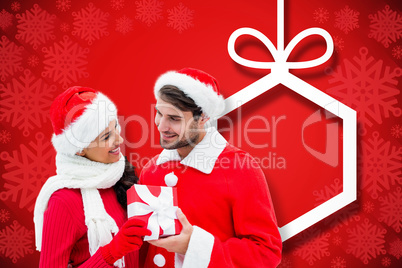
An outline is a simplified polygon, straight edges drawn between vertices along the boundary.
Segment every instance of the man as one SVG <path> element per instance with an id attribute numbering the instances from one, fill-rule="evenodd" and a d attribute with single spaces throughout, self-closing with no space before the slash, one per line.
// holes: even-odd
<path id="1" fill-rule="evenodd" d="M 194 69 L 186 68 L 179 71 L 168 72 L 159 77 L 153 90 L 157 101 L 155 123 L 160 133 L 160 143 L 164 150 L 150 161 L 143 169 L 140 178 L 141 184 L 177 187 L 179 209 L 177 214 L 183 228 L 179 235 L 151 241 L 144 262 L 144 267 L 218 267 L 275 267 L 280 263 L 282 245 L 268 188 L 262 171 L 254 159 L 248 154 L 227 143 L 215 128 L 206 128 L 208 121 L 217 117 L 224 109 L 224 102 L 215 79 L 207 73 Z"/>

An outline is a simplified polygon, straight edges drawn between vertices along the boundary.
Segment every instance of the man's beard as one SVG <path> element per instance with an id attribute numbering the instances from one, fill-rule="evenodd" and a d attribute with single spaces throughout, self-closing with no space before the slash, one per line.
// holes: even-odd
<path id="1" fill-rule="evenodd" d="M 186 135 L 180 140 L 170 143 L 165 143 L 161 137 L 160 139 L 160 143 L 163 149 L 177 149 L 189 146 L 194 147 L 198 142 L 200 134 L 198 133 L 196 126 L 195 128 L 196 122 L 193 122 L 192 125 L 189 130 L 191 136 L 187 137 L 186 136 Z"/>

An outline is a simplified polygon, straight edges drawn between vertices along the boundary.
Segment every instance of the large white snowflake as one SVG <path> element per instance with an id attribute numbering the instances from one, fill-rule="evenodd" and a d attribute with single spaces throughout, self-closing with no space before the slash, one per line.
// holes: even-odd
<path id="1" fill-rule="evenodd" d="M 13 15 L 5 10 L 4 8 L 0 13 L 0 27 L 3 31 L 4 30 L 10 26 L 12 26 L 12 23 Z"/>
<path id="2" fill-rule="evenodd" d="M 400 38 L 402 37 L 402 16 L 395 11 L 393 11 L 387 4 L 384 9 L 380 11 L 373 15 L 369 14 L 370 24 L 370 29 L 369 38 L 373 38 L 384 45 L 384 47 L 388 48 L 390 43 L 394 43 Z"/>
<path id="3" fill-rule="evenodd" d="M 109 35 L 109 33 L 107 30 L 109 14 L 94 6 L 93 3 L 89 3 L 87 7 L 83 8 L 78 12 L 73 12 L 72 14 L 74 18 L 74 22 L 73 23 L 74 29 L 71 34 L 78 36 L 83 39 L 87 41 L 90 46 L 95 40 L 99 40 L 101 37 Z"/>
<path id="4" fill-rule="evenodd" d="M 53 33 L 54 27 L 54 22 L 56 18 L 55 14 L 51 15 L 46 11 L 40 8 L 38 4 L 34 4 L 33 8 L 29 10 L 22 14 L 15 14 L 18 21 L 18 25 L 17 26 L 18 32 L 15 37 L 20 40 L 23 40 L 27 43 L 33 46 L 34 49 L 37 49 L 39 45 L 46 43 L 48 40 L 56 38 Z"/>
<path id="5" fill-rule="evenodd" d="M 136 12 L 136 16 L 135 18 L 145 23 L 149 26 L 158 20 L 163 18 L 162 14 L 162 10 L 163 2 L 161 2 L 157 0 L 143 0 L 139 1 L 136 1 L 135 3 L 137 7 Z"/>
<path id="6" fill-rule="evenodd" d="M 29 70 L 25 70 L 23 75 L 19 77 L 14 77 L 11 82 L 6 85 L 0 84 L 0 95 L 2 100 L 0 103 L 0 119 L 10 122 L 12 127 L 17 127 L 24 132 L 22 132 L 24 136 L 28 136 L 33 128 L 40 128 L 44 122 L 48 119 L 48 113 L 56 87 L 54 86 L 48 86 L 43 79 L 35 77 Z"/>
<path id="7" fill-rule="evenodd" d="M 22 60 L 21 54 L 24 49 L 23 46 L 18 46 L 13 42 L 10 41 L 6 36 L 2 36 L 0 40 L 0 77 L 1 81 L 5 81 L 8 76 L 14 75 L 16 71 L 22 71 L 23 69 L 21 64 Z"/>
<path id="8" fill-rule="evenodd" d="M 401 77 L 402 71 L 401 67 L 393 70 L 388 66 L 384 66 L 383 60 L 376 60 L 371 56 L 368 55 L 368 48 L 362 47 L 359 51 L 359 56 L 353 57 L 353 61 L 345 59 L 342 65 L 338 66 L 336 70 L 330 74 L 334 77 L 329 80 L 329 84 L 335 84 L 327 90 L 329 94 L 336 97 L 342 102 L 352 108 L 357 110 L 359 122 L 362 124 L 358 134 L 365 135 L 367 132 L 367 127 L 371 127 L 374 123 L 382 124 L 384 118 L 388 118 L 391 113 L 398 118 L 401 114 L 401 109 L 398 105 L 397 96 L 401 93 L 397 86 L 398 82 L 397 77 Z"/>
<path id="9" fill-rule="evenodd" d="M 340 29 L 341 30 L 346 34 L 347 34 L 351 31 L 357 28 L 359 28 L 358 20 L 359 12 L 355 11 L 351 9 L 346 5 L 344 8 L 336 12 L 335 13 L 336 18 L 335 19 L 335 27 Z"/>
<path id="10" fill-rule="evenodd" d="M 194 11 L 189 9 L 181 3 L 178 3 L 180 4 L 172 9 L 168 9 L 168 26 L 173 28 L 181 33 L 189 28 L 193 26 L 193 15 Z"/>
<path id="11" fill-rule="evenodd" d="M 13 263 L 17 263 L 18 259 L 23 257 L 27 254 L 32 254 L 33 252 L 32 246 L 33 238 L 33 234 L 34 234 L 33 230 L 29 230 L 22 226 L 15 220 L 12 225 L 8 226 L 4 229 L 0 230 L 0 253 L 6 257 L 11 259 Z"/>
<path id="12" fill-rule="evenodd" d="M 297 241 L 297 246 L 293 254 L 301 257 L 302 259 L 307 261 L 310 265 L 314 265 L 315 261 L 319 260 L 323 257 L 329 256 L 330 254 L 329 249 L 328 251 L 329 244 L 328 240 L 331 234 L 327 233 L 323 233 L 319 230 L 313 227 L 311 227 L 300 234 Z"/>
<path id="13" fill-rule="evenodd" d="M 116 31 L 121 33 L 124 34 L 125 34 L 133 30 L 133 20 L 124 15 L 120 18 L 116 19 Z"/>
<path id="14" fill-rule="evenodd" d="M 384 190 L 390 190 L 392 185 L 401 184 L 402 163 L 401 159 L 402 147 L 391 146 L 390 141 L 385 142 L 384 139 L 380 138 L 378 132 L 374 132 L 372 138 L 368 139 L 368 141 L 362 141 L 360 152 L 358 156 L 358 161 L 360 170 L 361 184 L 361 189 L 368 191 L 373 199 L 378 199 L 378 194 Z"/>
<path id="15" fill-rule="evenodd" d="M 5 201 L 11 199 L 12 202 L 18 203 L 20 209 L 25 208 L 32 213 L 36 198 L 40 190 L 46 179 L 53 175 L 55 163 L 55 153 L 50 142 L 46 140 L 44 134 L 39 132 L 35 136 L 35 141 L 31 141 L 28 145 L 20 144 L 20 150 L 14 150 L 11 155 L 9 152 L 4 151 L 0 153 L 0 158 L 4 164 L 4 171 L 2 175 L 2 182 L 4 182 L 2 189 L 5 189 L 0 194 L 0 200 Z"/>
<path id="16" fill-rule="evenodd" d="M 395 191 L 389 193 L 384 197 L 380 197 L 377 199 L 381 202 L 380 212 L 380 216 L 378 220 L 385 223 L 399 233 L 401 231 L 402 223 L 402 196 L 401 187 L 397 187 Z"/>
<path id="17" fill-rule="evenodd" d="M 45 53 L 44 67 L 44 71 L 41 76 L 51 78 L 56 82 L 61 83 L 63 88 L 67 88 L 70 83 L 77 82 L 80 78 L 89 76 L 86 67 L 88 63 L 87 58 L 87 54 L 89 53 L 89 49 L 80 47 L 77 43 L 73 42 L 68 36 L 64 36 L 62 41 L 52 44 L 54 45 L 48 48 L 43 48 L 43 52 Z"/>
<path id="18" fill-rule="evenodd" d="M 376 257 L 381 254 L 387 253 L 384 247 L 385 242 L 384 237 L 386 233 L 386 229 L 382 228 L 370 223 L 368 219 L 365 219 L 362 224 L 358 225 L 354 228 L 347 230 L 349 239 L 348 240 L 348 245 L 346 251 L 349 254 L 353 254 L 355 257 L 360 259 L 364 264 L 368 264 L 369 260 Z"/>

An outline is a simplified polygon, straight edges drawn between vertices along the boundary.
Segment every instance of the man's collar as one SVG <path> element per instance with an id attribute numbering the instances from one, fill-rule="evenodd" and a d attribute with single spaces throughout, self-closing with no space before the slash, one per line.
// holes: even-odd
<path id="1" fill-rule="evenodd" d="M 159 156 L 156 162 L 156 165 L 159 165 L 169 161 L 180 161 L 181 164 L 191 167 L 200 171 L 206 174 L 210 174 L 214 168 L 215 162 L 226 146 L 227 142 L 226 140 L 215 128 L 211 127 L 206 130 L 206 134 L 202 140 L 197 144 L 185 158 L 181 160 L 180 156 L 176 149 L 170 150 L 164 149 Z"/>

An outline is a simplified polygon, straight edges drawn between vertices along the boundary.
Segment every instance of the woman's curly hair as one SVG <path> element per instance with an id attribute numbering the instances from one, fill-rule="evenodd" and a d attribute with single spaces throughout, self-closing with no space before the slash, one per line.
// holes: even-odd
<path id="1" fill-rule="evenodd" d="M 127 198 L 126 191 L 133 186 L 133 185 L 138 183 L 139 179 L 136 174 L 135 168 L 127 159 L 124 155 L 125 159 L 125 169 L 123 174 L 120 180 L 113 187 L 117 197 L 118 201 L 124 209 L 127 209 Z"/>

